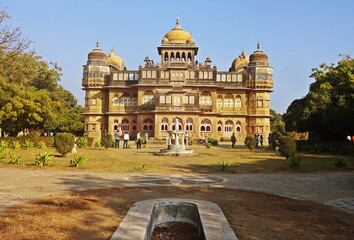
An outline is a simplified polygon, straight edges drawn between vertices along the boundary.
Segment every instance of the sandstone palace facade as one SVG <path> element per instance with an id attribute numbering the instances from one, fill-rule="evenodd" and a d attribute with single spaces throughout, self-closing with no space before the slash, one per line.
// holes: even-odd
<path id="1" fill-rule="evenodd" d="M 137 70 L 127 70 L 121 58 L 112 51 L 108 56 L 97 46 L 88 55 L 87 64 L 83 66 L 83 72 L 82 85 L 85 92 L 85 136 L 98 141 L 104 131 L 112 134 L 119 129 L 121 134 L 128 132 L 133 140 L 138 130 L 143 137 L 147 132 L 149 137 L 164 139 L 167 131 L 176 128 L 187 131 L 189 138 L 198 139 L 208 136 L 218 139 L 230 139 L 231 134 L 235 133 L 239 142 L 243 142 L 246 136 L 257 134 L 267 136 L 270 132 L 270 94 L 273 89 L 273 70 L 269 65 L 268 56 L 258 47 L 249 57 L 243 52 L 233 61 L 229 71 L 218 71 L 216 66 L 211 66 L 211 58 L 206 58 L 204 62 L 198 62 L 196 58 L 198 49 L 190 33 L 184 30 L 177 19 L 176 26 L 163 37 L 161 44 L 157 49 L 160 56 L 160 62 L 156 63 L 147 56 L 144 61 L 144 65 Z M 177 117 L 179 126 L 174 126 Z"/>

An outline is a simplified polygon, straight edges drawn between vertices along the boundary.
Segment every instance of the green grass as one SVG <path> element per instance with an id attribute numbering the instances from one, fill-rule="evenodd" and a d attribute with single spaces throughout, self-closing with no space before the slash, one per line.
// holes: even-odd
<path id="1" fill-rule="evenodd" d="M 66 157 L 62 157 L 52 148 L 46 147 L 45 151 L 52 155 L 52 159 L 53 163 L 42 168 L 50 170 L 83 171 L 113 172 L 132 173 L 174 174 L 175 173 L 185 174 L 192 173 L 271 173 L 288 171 L 289 168 L 284 157 L 276 156 L 274 152 L 266 149 L 256 149 L 251 152 L 243 146 L 239 146 L 235 149 L 231 149 L 226 144 L 207 148 L 202 145 L 193 145 L 191 147 L 197 155 L 188 157 L 179 157 L 159 156 L 153 155 L 153 152 L 158 152 L 165 145 L 153 144 L 149 144 L 144 148 L 138 150 L 134 148 L 127 149 L 101 148 L 77 148 L 77 154 L 87 156 L 88 160 L 78 169 L 70 167 L 69 163 L 73 158 L 75 154 L 69 153 Z M 354 158 L 342 156 L 306 154 L 299 154 L 302 158 L 300 169 L 295 171 L 304 172 L 325 171 L 354 169 Z M 21 165 L 15 166 L 6 164 L 9 160 L 9 156 L 0 160 L 0 167 L 40 169 L 36 165 L 34 156 L 44 151 L 42 149 L 29 148 L 31 149 L 10 149 L 9 153 L 23 158 Z M 348 163 L 346 168 L 337 169 L 333 164 L 339 159 L 345 159 Z M 227 171 L 221 171 L 220 164 L 222 162 L 228 163 Z"/>

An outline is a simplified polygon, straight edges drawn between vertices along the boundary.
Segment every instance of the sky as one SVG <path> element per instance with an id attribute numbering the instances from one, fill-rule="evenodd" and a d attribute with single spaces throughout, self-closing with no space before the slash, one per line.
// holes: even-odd
<path id="1" fill-rule="evenodd" d="M 112 48 L 123 60 L 128 70 L 138 70 L 138 66 L 143 63 L 144 58 L 148 56 L 156 63 L 161 62 L 157 49 L 166 33 L 175 27 L 176 18 L 179 17 L 181 27 L 191 33 L 199 50 L 195 60 L 202 62 L 209 56 L 219 71 L 227 71 L 236 57 L 244 50 L 248 56 L 254 52 L 259 42 L 261 49 L 268 55 L 270 66 L 274 68 L 274 90 L 271 94 L 271 109 L 283 115 L 292 101 L 303 97 L 308 93 L 309 85 L 315 80 L 310 77 L 313 68 L 318 68 L 321 63 L 332 64 L 341 60 L 340 54 L 354 55 L 354 0 L 282 0 L 254 0 L 250 1 L 228 0 L 183 0 L 179 1 L 155 0 L 36 0 L 0 0 L 0 7 L 6 7 L 8 13 L 11 17 L 10 24 L 14 27 L 20 27 L 24 35 L 34 42 L 30 47 L 47 62 L 56 62 L 62 69 L 61 85 L 76 97 L 81 106 L 84 102 L 84 92 L 81 85 L 83 65 L 87 63 L 87 55 L 95 47 L 97 40 L 102 50 L 108 55 Z"/>

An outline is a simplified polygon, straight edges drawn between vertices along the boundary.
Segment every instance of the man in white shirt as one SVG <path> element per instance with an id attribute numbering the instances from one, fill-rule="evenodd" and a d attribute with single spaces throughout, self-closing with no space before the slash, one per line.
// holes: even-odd
<path id="1" fill-rule="evenodd" d="M 128 132 L 126 132 L 123 137 L 124 142 L 123 145 L 123 149 L 126 148 L 128 148 L 128 143 L 130 138 Z"/>

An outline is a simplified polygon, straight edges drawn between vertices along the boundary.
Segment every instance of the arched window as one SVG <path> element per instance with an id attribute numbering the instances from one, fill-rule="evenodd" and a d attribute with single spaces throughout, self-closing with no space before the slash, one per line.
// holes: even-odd
<path id="1" fill-rule="evenodd" d="M 237 133 L 241 133 L 241 123 L 242 122 L 238 121 L 237 120 L 236 124 L 235 128 L 236 126 L 236 131 Z"/>
<path id="2" fill-rule="evenodd" d="M 168 54 L 169 53 L 165 52 L 164 57 L 164 61 L 168 61 Z"/>
<path id="3" fill-rule="evenodd" d="M 148 131 L 153 130 L 153 124 L 154 124 L 152 119 L 148 118 L 146 118 L 143 120 L 143 124 L 142 128 L 143 126 L 143 131 Z"/>
<path id="4" fill-rule="evenodd" d="M 222 109 L 223 105 L 223 100 L 221 95 L 218 95 L 217 100 L 217 109 L 220 110 Z"/>
<path id="5" fill-rule="evenodd" d="M 229 120 L 228 119 L 225 123 L 225 132 L 234 132 L 234 130 L 233 121 Z"/>
<path id="6" fill-rule="evenodd" d="M 181 56 L 180 58 L 180 52 L 177 52 L 176 55 L 176 61 L 180 61 Z"/>
<path id="7" fill-rule="evenodd" d="M 241 97 L 239 96 L 237 96 L 235 100 L 235 108 L 240 109 L 242 106 Z"/>
<path id="8" fill-rule="evenodd" d="M 113 106 L 119 106 L 119 98 L 113 98 L 112 102 Z"/>
<path id="9" fill-rule="evenodd" d="M 168 119 L 165 117 L 164 117 L 161 122 L 161 129 L 160 127 L 161 131 L 167 131 L 168 129 Z"/>
<path id="10" fill-rule="evenodd" d="M 170 61 L 174 61 L 175 56 L 173 52 L 170 54 Z"/>
<path id="11" fill-rule="evenodd" d="M 185 130 L 189 132 L 192 132 L 193 130 L 193 119 L 192 118 L 188 118 L 186 122 L 186 129 Z"/>
<path id="12" fill-rule="evenodd" d="M 182 59 L 181 59 L 184 63 L 186 60 L 186 56 L 184 51 L 182 54 Z"/>
<path id="13" fill-rule="evenodd" d="M 218 132 L 222 132 L 222 121 L 218 121 L 217 126 L 217 130 Z"/>
<path id="14" fill-rule="evenodd" d="M 205 118 L 205 119 L 202 120 L 201 123 L 200 131 L 203 132 L 211 132 L 211 122 L 210 120 Z"/>
<path id="15" fill-rule="evenodd" d="M 200 97 L 199 100 L 199 104 L 202 106 L 212 106 L 212 100 L 210 92 L 203 92 Z"/>
<path id="16" fill-rule="evenodd" d="M 182 119 L 177 117 L 173 119 L 172 128 L 172 130 L 176 130 L 176 123 L 176 119 L 178 119 L 178 129 L 177 130 L 182 130 L 183 128 L 182 123 Z"/>
<path id="17" fill-rule="evenodd" d="M 187 61 L 190 62 L 192 61 L 192 57 L 190 52 L 189 52 L 187 57 Z"/>
<path id="18" fill-rule="evenodd" d="M 231 94 L 227 94 L 225 97 L 224 102 L 224 107 L 227 108 L 233 108 L 234 106 L 234 100 L 232 95 Z"/>
<path id="19" fill-rule="evenodd" d="M 129 131 L 130 128 L 129 121 L 128 119 L 123 119 L 121 125 L 121 130 L 124 131 Z"/>
<path id="20" fill-rule="evenodd" d="M 148 91 L 146 92 L 145 92 L 143 97 L 142 100 L 142 104 L 145 105 L 153 105 L 155 104 L 154 99 L 154 95 L 152 91 Z"/>
<path id="21" fill-rule="evenodd" d="M 129 94 L 127 93 L 125 93 L 121 96 L 120 101 L 120 106 L 131 106 L 131 99 Z"/>

